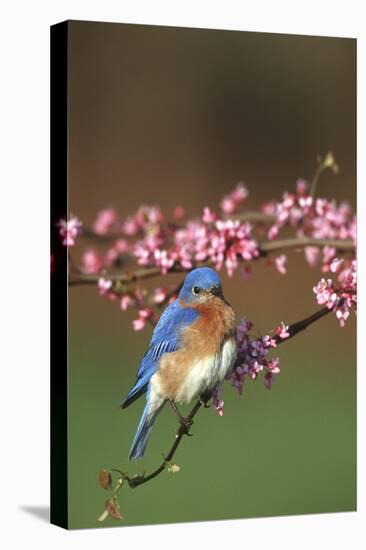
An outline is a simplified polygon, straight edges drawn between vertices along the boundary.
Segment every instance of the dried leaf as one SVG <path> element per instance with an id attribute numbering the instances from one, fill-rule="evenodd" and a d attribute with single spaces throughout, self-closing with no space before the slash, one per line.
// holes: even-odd
<path id="1" fill-rule="evenodd" d="M 112 479 L 111 472 L 103 469 L 99 471 L 99 483 L 103 489 L 107 490 L 111 490 L 112 488 Z"/>
<path id="2" fill-rule="evenodd" d="M 124 517 L 120 511 L 120 509 L 116 495 L 110 499 L 106 501 L 105 506 L 106 506 L 106 510 L 110 516 L 116 519 L 122 520 Z"/>

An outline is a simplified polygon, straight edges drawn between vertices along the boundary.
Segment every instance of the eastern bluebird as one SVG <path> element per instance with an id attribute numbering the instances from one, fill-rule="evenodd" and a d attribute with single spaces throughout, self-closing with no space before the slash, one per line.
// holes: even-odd
<path id="1" fill-rule="evenodd" d="M 135 435 L 129 455 L 129 459 L 137 459 L 143 456 L 152 427 L 157 415 L 167 401 L 171 403 L 174 409 L 181 419 L 176 403 L 189 402 L 193 399 L 209 394 L 221 383 L 232 368 L 236 358 L 235 323 L 235 313 L 223 296 L 220 277 L 213 269 L 204 267 L 192 270 L 186 277 L 177 299 L 166 308 L 154 330 L 150 344 L 138 370 L 136 382 L 121 405 L 124 409 L 146 392 L 146 404 Z"/>

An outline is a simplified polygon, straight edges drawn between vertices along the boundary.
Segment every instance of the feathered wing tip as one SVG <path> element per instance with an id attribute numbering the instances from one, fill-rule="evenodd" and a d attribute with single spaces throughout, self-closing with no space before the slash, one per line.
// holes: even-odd
<path id="1" fill-rule="evenodd" d="M 148 404 L 146 404 L 135 435 L 129 455 L 129 460 L 134 459 L 142 458 L 144 454 L 147 445 L 148 439 L 152 429 L 153 424 L 158 413 L 160 409 L 157 410 L 151 413 L 148 413 Z"/>
<path id="2" fill-rule="evenodd" d="M 120 406 L 123 410 L 129 406 L 134 402 L 142 395 L 146 392 L 146 386 L 138 390 L 132 389 L 126 397 L 121 401 Z"/>

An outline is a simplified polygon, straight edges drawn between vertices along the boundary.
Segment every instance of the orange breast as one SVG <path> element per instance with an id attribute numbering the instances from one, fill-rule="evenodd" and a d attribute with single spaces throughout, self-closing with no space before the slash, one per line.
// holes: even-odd
<path id="1" fill-rule="evenodd" d="M 157 377 L 161 393 L 167 398 L 176 400 L 190 372 L 199 360 L 204 365 L 211 358 L 219 353 L 225 340 L 235 335 L 235 315 L 231 306 L 216 297 L 210 304 L 197 306 L 200 316 L 193 324 L 185 328 L 182 332 L 180 349 L 175 352 L 164 354 L 160 360 Z"/>

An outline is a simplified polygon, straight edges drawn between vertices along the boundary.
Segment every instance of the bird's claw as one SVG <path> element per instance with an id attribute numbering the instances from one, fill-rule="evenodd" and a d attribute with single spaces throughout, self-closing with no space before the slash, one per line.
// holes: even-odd
<path id="1" fill-rule="evenodd" d="M 182 417 L 180 420 L 182 428 L 184 428 L 184 434 L 190 437 L 194 435 L 190 433 L 190 429 L 193 423 L 193 420 L 188 417 Z"/>
<path id="2" fill-rule="evenodd" d="M 201 395 L 200 400 L 201 405 L 205 408 L 210 408 L 212 404 L 208 404 L 212 396 L 212 393 L 210 392 L 205 392 L 205 393 Z"/>

